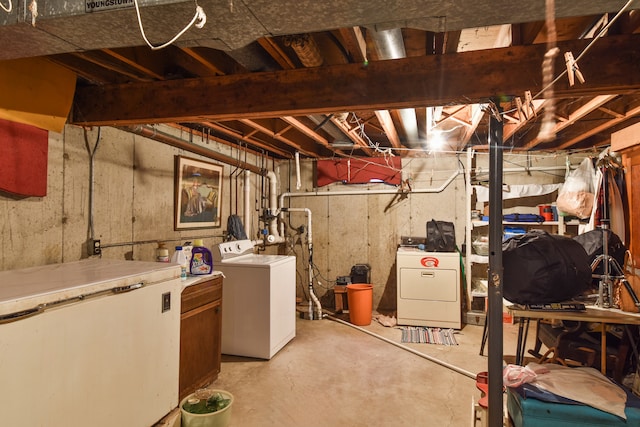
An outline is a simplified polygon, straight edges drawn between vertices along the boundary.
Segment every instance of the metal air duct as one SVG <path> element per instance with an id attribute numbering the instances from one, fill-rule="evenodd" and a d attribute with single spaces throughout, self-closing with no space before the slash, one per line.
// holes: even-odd
<path id="1" fill-rule="evenodd" d="M 385 60 L 405 58 L 406 53 L 401 29 L 391 29 L 382 31 L 370 30 L 369 34 L 375 44 L 376 49 L 380 59 Z M 413 143 L 419 141 L 417 120 L 414 109 L 400 109 L 399 112 L 408 142 L 409 141 Z"/>

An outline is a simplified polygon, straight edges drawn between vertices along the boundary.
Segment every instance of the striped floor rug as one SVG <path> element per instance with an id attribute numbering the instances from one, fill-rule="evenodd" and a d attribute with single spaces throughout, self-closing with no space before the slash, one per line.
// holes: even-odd
<path id="1" fill-rule="evenodd" d="M 458 345 L 454 335 L 454 329 L 449 329 L 426 327 L 419 327 L 406 326 L 401 328 L 402 332 L 402 336 L 401 343 L 421 343 L 447 345 Z"/>

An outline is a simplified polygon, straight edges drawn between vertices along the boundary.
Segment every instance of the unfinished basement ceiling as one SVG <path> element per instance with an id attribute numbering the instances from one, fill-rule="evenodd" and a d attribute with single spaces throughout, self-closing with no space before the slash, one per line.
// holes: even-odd
<path id="1" fill-rule="evenodd" d="M 639 2 L 588 0 L 556 3 L 554 44 L 560 49 L 554 64 L 553 98 L 543 98 L 542 62 L 550 40 L 545 18 L 545 2 L 469 1 L 335 1 L 315 2 L 212 0 L 197 3 L 207 15 L 202 29 L 191 27 L 170 46 L 155 51 L 144 43 L 133 2 L 122 1 L 122 7 L 90 8 L 90 2 L 73 4 L 60 0 L 47 3 L 35 19 L 35 26 L 26 1 L 15 3 L 11 13 L 0 15 L 1 61 L 41 55 L 77 73 L 78 81 L 70 123 L 83 126 L 117 126 L 131 130 L 164 122 L 199 136 L 279 158 L 292 158 L 296 152 L 308 157 L 400 155 L 419 156 L 437 149 L 452 151 L 486 147 L 491 100 L 502 110 L 504 145 L 521 150 L 575 150 L 609 145 L 611 133 L 638 121 L 640 114 L 640 23 Z M 141 23 L 148 40 L 156 46 L 170 40 L 194 18 L 195 2 L 140 2 Z M 575 59 L 584 51 L 578 65 L 586 80 L 570 87 L 563 54 L 571 51 Z M 548 106 L 554 107 L 552 140 L 540 138 L 540 126 Z M 532 93 L 532 102 L 526 104 L 526 91 Z"/>

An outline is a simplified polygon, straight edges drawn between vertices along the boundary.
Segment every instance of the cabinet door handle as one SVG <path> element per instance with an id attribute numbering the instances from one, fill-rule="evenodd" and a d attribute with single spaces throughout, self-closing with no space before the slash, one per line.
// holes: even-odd
<path id="1" fill-rule="evenodd" d="M 435 277 L 435 273 L 433 272 L 421 272 L 421 276 L 424 277 L 431 278 Z"/>
<path id="2" fill-rule="evenodd" d="M 220 312 L 220 306 L 216 306 L 214 310 L 214 311 L 216 314 Z"/>

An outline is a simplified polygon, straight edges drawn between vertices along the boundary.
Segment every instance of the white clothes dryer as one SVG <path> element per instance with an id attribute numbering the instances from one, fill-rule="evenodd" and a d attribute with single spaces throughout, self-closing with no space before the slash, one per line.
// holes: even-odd
<path id="1" fill-rule="evenodd" d="M 461 305 L 460 255 L 456 252 L 426 252 L 414 247 L 400 247 L 397 252 L 396 268 L 397 276 L 397 324 L 402 325 L 441 327 L 460 329 L 462 324 Z"/>

